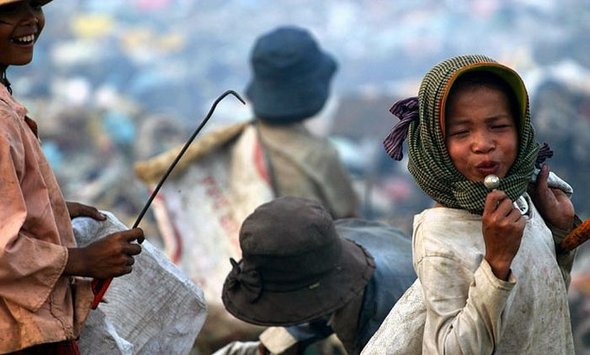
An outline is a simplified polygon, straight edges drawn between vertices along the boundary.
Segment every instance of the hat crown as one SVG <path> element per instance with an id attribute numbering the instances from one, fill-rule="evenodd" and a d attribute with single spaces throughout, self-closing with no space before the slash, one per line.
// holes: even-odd
<path id="1" fill-rule="evenodd" d="M 301 121 L 314 115 L 322 109 L 328 97 L 331 80 L 337 68 L 336 62 L 331 55 L 323 51 L 313 37 L 307 30 L 293 26 L 284 26 L 263 35 L 257 40 L 251 53 L 250 60 L 253 75 L 246 89 L 246 95 L 253 105 L 253 110 L 257 117 L 267 122 L 285 124 Z"/>
<path id="2" fill-rule="evenodd" d="M 313 37 L 305 30 L 294 27 L 283 27 L 263 36 L 257 41 L 252 53 L 251 60 L 255 75 L 260 78 L 273 81 L 278 80 L 287 80 L 291 78 L 295 79 L 299 76 L 315 71 L 317 67 L 321 65 L 323 55 Z"/>
<path id="3" fill-rule="evenodd" d="M 309 200 L 284 197 L 277 199 L 271 203 L 260 206 L 244 221 L 240 233 L 240 243 L 242 250 L 242 260 L 244 269 L 255 269 L 270 286 L 280 287 L 284 285 L 288 287 L 303 287 L 318 281 L 322 275 L 331 271 L 339 262 L 342 251 L 342 242 L 337 234 L 330 214 L 316 202 Z"/>

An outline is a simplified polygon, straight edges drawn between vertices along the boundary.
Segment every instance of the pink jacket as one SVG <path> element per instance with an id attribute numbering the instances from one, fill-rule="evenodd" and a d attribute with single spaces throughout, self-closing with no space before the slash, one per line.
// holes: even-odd
<path id="1" fill-rule="evenodd" d="M 76 338 L 89 311 L 92 298 L 90 281 L 62 275 L 68 256 L 67 248 L 76 245 L 66 204 L 54 175 L 40 147 L 34 122 L 26 117 L 27 110 L 12 98 L 4 86 L 0 85 L 0 353 L 13 351 L 37 344 Z"/>

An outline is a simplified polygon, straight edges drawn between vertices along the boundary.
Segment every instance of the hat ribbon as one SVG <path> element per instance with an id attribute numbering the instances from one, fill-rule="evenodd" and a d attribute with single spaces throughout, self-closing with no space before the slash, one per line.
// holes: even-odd
<path id="1" fill-rule="evenodd" d="M 419 108 L 418 97 L 412 97 L 404 99 L 398 101 L 391 107 L 390 112 L 399 118 L 400 122 L 396 125 L 385 139 L 383 143 L 386 151 L 389 156 L 396 160 L 401 160 L 403 156 L 402 149 L 402 145 L 407 136 L 410 123 L 418 119 L 419 117 Z"/>
<path id="2" fill-rule="evenodd" d="M 238 287 L 242 287 L 247 298 L 250 303 L 255 303 L 260 298 L 262 291 L 262 280 L 259 273 L 253 269 L 244 271 L 241 266 L 241 261 L 238 263 L 234 258 L 229 258 L 232 265 L 232 269 L 227 277 L 228 287 L 231 289 Z"/>

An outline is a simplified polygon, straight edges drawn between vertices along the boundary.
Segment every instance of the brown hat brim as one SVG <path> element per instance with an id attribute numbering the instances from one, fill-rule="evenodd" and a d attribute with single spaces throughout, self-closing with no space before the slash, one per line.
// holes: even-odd
<path id="1" fill-rule="evenodd" d="M 369 281 L 375 269 L 375 263 L 371 255 L 361 246 L 350 240 L 342 239 L 343 252 L 339 264 L 335 266 L 333 270 L 318 282 L 296 290 L 285 292 L 277 292 L 263 289 L 259 298 L 252 302 L 242 287 L 231 285 L 226 278 L 223 289 L 222 299 L 226 309 L 237 318 L 252 324 L 271 326 L 288 326 L 306 322 L 328 315 L 338 309 L 361 293 Z"/>

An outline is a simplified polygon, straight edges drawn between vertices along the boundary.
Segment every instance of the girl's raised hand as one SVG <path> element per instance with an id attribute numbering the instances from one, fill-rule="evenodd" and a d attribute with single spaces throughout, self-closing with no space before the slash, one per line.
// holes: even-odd
<path id="1" fill-rule="evenodd" d="M 517 253 L 520 245 L 526 222 L 521 213 L 518 209 L 514 207 L 512 202 L 504 192 L 499 190 L 494 190 L 487 195 L 482 216 L 482 231 L 486 249 L 485 259 L 489 264 L 497 278 L 507 280 L 510 273 L 510 269 L 512 261 Z"/>
<path id="2" fill-rule="evenodd" d="M 549 167 L 545 164 L 541 169 L 537 179 L 536 184 L 529 189 L 529 193 L 537 209 L 542 216 L 546 223 L 552 226 L 569 232 L 573 227 L 575 213 L 575 209 L 571 200 L 562 190 L 555 188 L 550 188 L 548 185 Z"/>

